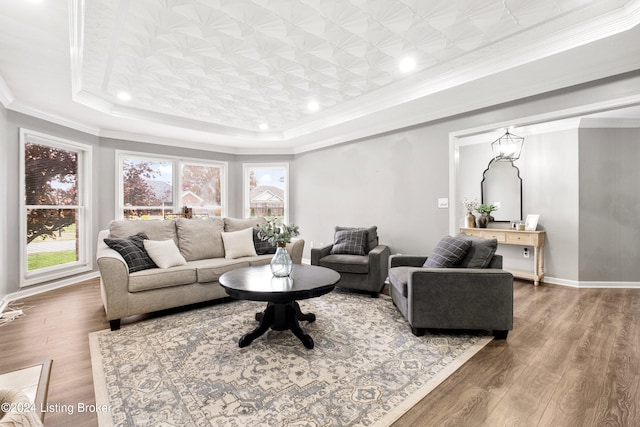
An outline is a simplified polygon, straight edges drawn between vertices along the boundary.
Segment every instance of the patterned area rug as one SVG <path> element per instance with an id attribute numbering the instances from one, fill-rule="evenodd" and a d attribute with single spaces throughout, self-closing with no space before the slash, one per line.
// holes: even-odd
<path id="1" fill-rule="evenodd" d="M 314 340 L 316 348 L 309 350 L 289 331 L 269 331 L 245 348 L 238 348 L 239 337 L 257 326 L 253 313 L 264 310 L 265 303 L 236 301 L 139 322 L 113 332 L 106 330 L 90 334 L 92 360 L 97 403 L 111 406 L 111 411 L 98 414 L 101 426 L 321 426 L 387 426 L 398 418 L 489 342 L 493 338 L 480 336 L 412 335 L 409 326 L 388 297 L 372 298 L 368 296 L 336 291 L 318 298 L 300 301 L 302 311 L 316 313 L 317 321 L 310 323 L 302 322 L 302 327 Z"/>

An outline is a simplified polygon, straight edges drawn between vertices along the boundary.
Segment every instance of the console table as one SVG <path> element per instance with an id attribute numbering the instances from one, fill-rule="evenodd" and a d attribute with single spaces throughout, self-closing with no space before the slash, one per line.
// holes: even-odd
<path id="1" fill-rule="evenodd" d="M 520 231 L 509 229 L 471 228 L 460 228 L 460 231 L 466 234 L 484 238 L 495 238 L 499 244 L 503 244 L 527 246 L 532 246 L 534 249 L 534 260 L 533 273 L 524 271 L 509 271 L 516 277 L 524 278 L 529 280 L 533 280 L 535 287 L 544 279 L 544 257 L 545 231 Z"/>

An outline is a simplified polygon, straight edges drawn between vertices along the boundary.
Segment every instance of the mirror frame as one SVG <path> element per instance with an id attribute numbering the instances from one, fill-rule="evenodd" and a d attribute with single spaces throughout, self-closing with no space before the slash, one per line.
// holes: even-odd
<path id="1" fill-rule="evenodd" d="M 489 170 L 494 163 L 501 162 L 509 162 L 512 168 L 516 169 L 516 176 L 519 182 L 519 189 L 520 187 L 519 196 L 519 211 L 520 218 L 513 218 L 505 220 L 494 220 L 491 222 L 510 222 L 514 220 L 523 220 L 523 190 L 522 179 L 520 175 L 520 171 L 518 167 L 514 164 L 512 160 L 504 161 L 506 160 L 496 160 L 496 158 L 492 158 L 487 167 L 483 173 L 483 178 L 480 184 L 481 188 L 481 203 L 485 204 L 485 185 L 486 175 Z"/>

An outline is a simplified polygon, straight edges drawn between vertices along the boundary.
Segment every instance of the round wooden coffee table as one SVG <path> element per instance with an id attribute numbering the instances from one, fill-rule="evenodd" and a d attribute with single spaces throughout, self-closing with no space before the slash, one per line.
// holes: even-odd
<path id="1" fill-rule="evenodd" d="M 307 348 L 311 349 L 315 346 L 312 338 L 302 330 L 299 324 L 300 320 L 311 322 L 315 321 L 316 317 L 313 313 L 302 313 L 297 300 L 312 298 L 331 292 L 340 278 L 339 273 L 325 267 L 295 264 L 289 277 L 281 278 L 273 276 L 269 265 L 240 268 L 223 274 L 218 280 L 229 296 L 237 299 L 268 302 L 264 312 L 256 313 L 255 317 L 259 324 L 255 329 L 241 337 L 239 341 L 239 347 L 248 346 L 255 339 L 263 334 L 270 328 L 276 330 L 291 330 L 302 342 Z"/>

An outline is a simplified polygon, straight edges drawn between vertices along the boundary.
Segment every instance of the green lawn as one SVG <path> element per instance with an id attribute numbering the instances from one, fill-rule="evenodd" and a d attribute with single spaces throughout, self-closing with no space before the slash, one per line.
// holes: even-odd
<path id="1" fill-rule="evenodd" d="M 28 271 L 36 270 L 36 269 L 49 267 L 67 263 L 76 262 L 76 250 L 68 250 L 66 251 L 62 251 L 39 253 L 28 255 Z"/>

